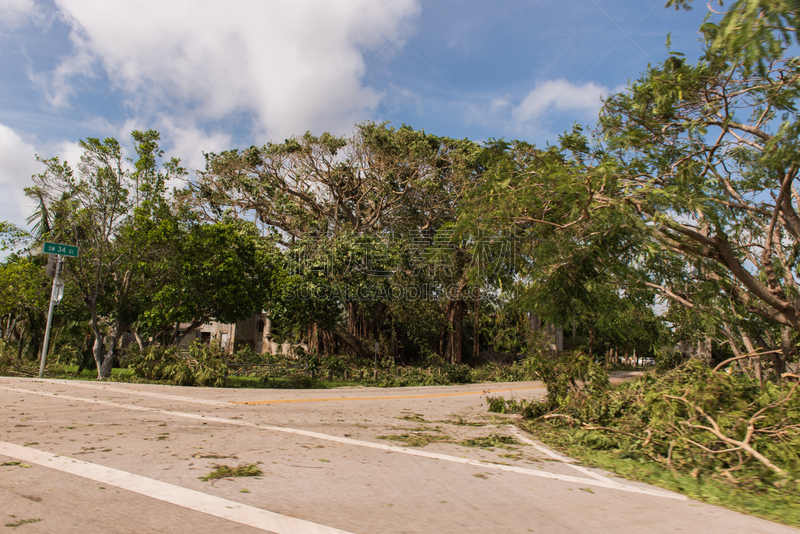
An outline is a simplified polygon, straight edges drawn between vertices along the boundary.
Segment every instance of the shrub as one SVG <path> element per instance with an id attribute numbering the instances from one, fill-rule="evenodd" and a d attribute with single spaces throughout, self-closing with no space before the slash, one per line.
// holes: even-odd
<path id="1" fill-rule="evenodd" d="M 222 350 L 215 344 L 192 343 L 188 353 L 179 352 L 176 348 L 152 347 L 144 350 L 135 358 L 131 365 L 136 376 L 149 380 L 162 381 L 181 386 L 214 386 L 219 387 L 225 385 L 225 372 L 226 368 L 223 358 Z"/>

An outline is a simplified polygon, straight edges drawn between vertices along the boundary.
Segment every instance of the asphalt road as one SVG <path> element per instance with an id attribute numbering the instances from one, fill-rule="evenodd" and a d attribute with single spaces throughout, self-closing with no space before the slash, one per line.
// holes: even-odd
<path id="1" fill-rule="evenodd" d="M 0 389 L 0 522 L 8 532 L 110 533 L 175 532 L 400 533 L 725 532 L 774 533 L 800 531 L 687 499 L 677 494 L 582 467 L 550 451 L 514 426 L 514 418 L 487 413 L 486 395 L 533 399 L 545 393 L 539 383 L 488 384 L 463 386 L 390 389 L 359 388 L 331 390 L 241 390 L 8 378 L 2 377 Z M 200 480 L 218 465 L 258 464 L 262 476 Z"/>

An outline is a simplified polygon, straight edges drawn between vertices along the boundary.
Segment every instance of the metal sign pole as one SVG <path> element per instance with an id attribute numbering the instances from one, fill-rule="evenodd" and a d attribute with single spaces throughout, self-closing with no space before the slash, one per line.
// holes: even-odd
<path id="1" fill-rule="evenodd" d="M 48 349 L 52 320 L 58 289 L 59 280 L 63 259 L 62 255 L 56 255 L 56 260 L 55 273 L 51 290 L 51 294 L 45 335 L 41 357 L 39 373 L 39 378 L 43 377 Z"/>

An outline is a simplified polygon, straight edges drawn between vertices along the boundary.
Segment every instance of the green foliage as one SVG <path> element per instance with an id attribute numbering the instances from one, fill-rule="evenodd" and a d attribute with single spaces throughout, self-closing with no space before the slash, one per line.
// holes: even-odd
<path id="1" fill-rule="evenodd" d="M 701 30 L 705 38 L 705 54 L 694 64 L 676 50 L 660 63 L 649 65 L 625 92 L 609 96 L 604 102 L 596 131 L 587 135 L 579 125 L 561 136 L 558 143 L 541 149 L 519 142 L 495 142 L 486 149 L 489 165 L 482 183 L 472 190 L 459 224 L 466 229 L 483 228 L 489 233 L 511 232 L 518 237 L 519 294 L 536 314 L 555 324 L 567 325 L 574 319 L 590 327 L 584 333 L 590 353 L 601 336 L 612 346 L 633 346 L 644 356 L 665 342 L 660 321 L 652 312 L 654 293 L 683 312 L 670 314 L 681 338 L 696 336 L 730 344 L 733 352 L 750 353 L 754 341 L 770 349 L 783 345 L 785 352 L 774 358 L 772 379 L 778 380 L 790 343 L 780 342 L 800 330 L 798 269 L 799 201 L 791 192 L 799 186 L 797 173 L 800 93 L 796 83 L 800 65 L 791 46 L 798 44 L 797 23 L 798 3 L 794 0 L 738 0 L 719 3 L 728 9 L 719 16 L 712 16 Z M 673 0 L 670 5 L 689 5 L 686 0 Z"/>
<path id="2" fill-rule="evenodd" d="M 511 382 L 532 380 L 530 369 L 524 361 L 515 361 L 509 364 L 488 363 L 480 366 L 473 367 L 471 373 L 473 382 Z"/>
<path id="3" fill-rule="evenodd" d="M 28 519 L 19 519 L 13 522 L 6 523 L 4 527 L 15 528 L 27 524 L 37 523 L 44 520 L 40 518 L 30 518 Z M 16 517 L 14 516 L 10 516 L 11 518 Z"/>
<path id="4" fill-rule="evenodd" d="M 407 367 L 398 368 L 392 374 L 382 377 L 378 385 L 380 387 L 409 387 L 422 386 L 447 385 L 449 382 L 441 369 L 435 368 Z"/>
<path id="5" fill-rule="evenodd" d="M 768 382 L 762 387 L 749 378 L 714 371 L 694 359 L 663 375 L 652 374 L 613 388 L 595 389 L 587 388 L 569 392 L 543 416 L 550 424 L 572 428 L 574 439 L 589 448 L 617 451 L 630 458 L 656 462 L 677 472 L 710 477 L 756 491 L 766 491 L 777 486 L 789 491 L 798 489 L 791 480 L 800 478 L 800 395 L 796 395 L 797 383 L 780 386 Z"/>
<path id="6" fill-rule="evenodd" d="M 529 357 L 526 363 L 531 374 L 534 379 L 542 381 L 547 389 L 547 396 L 545 402 L 529 407 L 534 413 L 541 413 L 563 405 L 573 392 L 580 391 L 583 384 L 583 390 L 602 395 L 609 387 L 608 375 L 604 369 L 585 353 L 579 352 L 574 352 L 555 355 L 539 354 Z"/>
<path id="7" fill-rule="evenodd" d="M 277 380 L 269 382 L 270 386 L 279 389 L 327 389 L 329 386 L 321 380 L 305 375 L 300 376 L 292 376 L 281 380 Z"/>
<path id="8" fill-rule="evenodd" d="M 190 346 L 188 354 L 179 352 L 176 348 L 150 347 L 138 355 L 133 355 L 131 364 L 136 377 L 183 386 L 212 386 L 219 387 L 225 385 L 225 364 L 221 349 L 216 344 L 207 344 L 195 343 Z"/>
<path id="9" fill-rule="evenodd" d="M 107 378 L 115 361 L 116 346 L 127 329 L 136 322 L 146 304 L 151 302 L 154 291 L 163 283 L 163 265 L 170 256 L 168 247 L 175 226 L 173 214 L 166 200 L 166 182 L 183 174 L 176 161 L 158 166 L 162 152 L 158 147 L 159 133 L 151 130 L 145 132 L 133 131 L 132 136 L 138 157 L 132 171 L 127 165 L 119 142 L 111 137 L 102 141 L 92 137 L 79 142 L 82 152 L 80 162 L 73 166 L 56 158 L 42 159 L 45 171 L 33 177 L 33 185 L 25 193 L 38 201 L 38 207 L 31 219 L 36 221 L 37 236 L 41 239 L 80 246 L 80 255 L 64 263 L 63 277 L 81 305 L 81 315 L 88 315 L 97 348 L 94 356 L 98 369 L 98 378 Z M 105 345 L 107 352 L 100 351 Z"/>
<path id="10" fill-rule="evenodd" d="M 795 0 L 728 0 L 729 8 L 722 13 L 723 17 L 715 17 L 710 13 L 701 29 L 711 53 L 727 58 L 736 57 L 742 58 L 749 68 L 757 67 L 762 71 L 766 68 L 771 58 L 777 56 L 788 46 L 800 44 L 797 37 L 799 3 Z M 690 9 L 692 0 L 667 0 L 666 7 Z M 720 7 L 725 4 L 724 0 L 719 0 Z"/>
<path id="11" fill-rule="evenodd" d="M 26 231 L 7 221 L 0 221 L 0 251 L 15 251 L 19 253 L 30 245 L 33 239 L 33 235 Z M 33 232 L 37 230 L 34 227 Z"/>
<path id="12" fill-rule="evenodd" d="M 443 434 L 424 432 L 415 432 L 411 434 L 406 433 L 400 434 L 377 436 L 378 439 L 388 440 L 400 442 L 407 447 L 423 447 L 434 442 L 450 442 L 451 438 Z"/>
<path id="13" fill-rule="evenodd" d="M 526 413 L 530 410 L 533 405 L 532 403 L 523 399 L 506 399 L 503 397 L 495 397 L 487 396 L 488 412 L 503 414 Z"/>
<path id="14" fill-rule="evenodd" d="M 0 263 L 0 315 L 8 322 L 3 326 L 12 328 L 6 335 L 9 339 L 16 337 L 19 354 L 32 360 L 39 356 L 44 335 L 52 280 L 46 276 L 44 258 L 11 254 Z"/>
<path id="15" fill-rule="evenodd" d="M 5 376 L 26 376 L 33 377 L 38 375 L 38 366 L 35 360 L 27 359 L 20 359 L 16 357 L 17 349 L 4 340 L 0 339 L 0 375 Z"/>
<path id="16" fill-rule="evenodd" d="M 546 444 L 573 458 L 580 460 L 584 465 L 605 470 L 630 480 L 636 480 L 683 494 L 693 499 L 797 527 L 800 526 L 800 510 L 797 505 L 797 492 L 785 488 L 765 487 L 755 490 L 751 485 L 739 486 L 710 477 L 700 471 L 687 473 L 673 469 L 666 468 L 663 464 L 638 457 L 632 457 L 625 451 L 618 449 L 600 449 L 587 446 L 575 437 L 576 430 L 563 426 L 557 427 L 540 420 L 530 420 L 521 425 Z"/>
<path id="17" fill-rule="evenodd" d="M 670 348 L 670 349 L 660 351 L 657 355 L 656 360 L 656 372 L 663 373 L 674 369 L 684 362 L 686 358 L 678 351 Z"/>
<path id="18" fill-rule="evenodd" d="M 261 476 L 263 473 L 257 464 L 241 464 L 236 467 L 231 467 L 226 465 L 216 464 L 211 472 L 206 475 L 198 478 L 204 481 L 211 481 L 222 478 L 239 477 L 254 477 Z"/>
<path id="19" fill-rule="evenodd" d="M 170 326 L 177 322 L 189 322 L 201 324 L 212 318 L 222 322 L 235 323 L 266 307 L 269 297 L 273 292 L 281 274 L 274 247 L 270 241 L 262 239 L 254 224 L 243 221 L 224 220 L 209 225 L 190 220 L 176 229 L 171 239 L 170 249 L 160 261 L 163 265 L 163 278 L 151 297 L 151 305 L 142 310 L 141 323 L 156 332 L 165 325 Z"/>
<path id="20" fill-rule="evenodd" d="M 458 442 L 458 444 L 467 447 L 475 447 L 491 449 L 500 448 L 513 449 L 513 446 L 519 444 L 515 439 L 509 436 L 504 436 L 496 434 L 492 434 L 488 436 L 469 439 Z"/>
<path id="21" fill-rule="evenodd" d="M 472 369 L 467 364 L 448 364 L 442 370 L 447 381 L 454 384 L 464 384 L 473 382 Z"/>
<path id="22" fill-rule="evenodd" d="M 245 347 L 235 352 L 229 360 L 230 363 L 238 363 L 251 364 L 264 363 L 265 357 L 266 355 L 258 354 L 250 346 L 245 346 Z"/>

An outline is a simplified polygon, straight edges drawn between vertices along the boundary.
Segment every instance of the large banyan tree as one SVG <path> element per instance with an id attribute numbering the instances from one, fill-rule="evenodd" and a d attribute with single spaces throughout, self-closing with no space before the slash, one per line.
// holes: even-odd
<path id="1" fill-rule="evenodd" d="M 333 352 L 339 342 L 362 357 L 371 355 L 376 340 L 386 352 L 397 354 L 404 347 L 422 345 L 454 362 L 462 361 L 462 324 L 469 283 L 469 257 L 448 230 L 468 188 L 481 178 L 480 147 L 473 142 L 431 135 L 405 126 L 396 129 L 383 124 L 363 123 L 350 138 L 308 134 L 279 143 L 206 155 L 206 166 L 183 196 L 195 211 L 210 219 L 233 216 L 255 221 L 287 251 L 288 277 L 283 305 L 276 313 L 290 314 L 307 325 L 311 348 Z M 438 325 L 435 334 L 408 331 L 423 310 L 430 310 Z M 418 314 L 408 306 L 410 297 Z"/>

